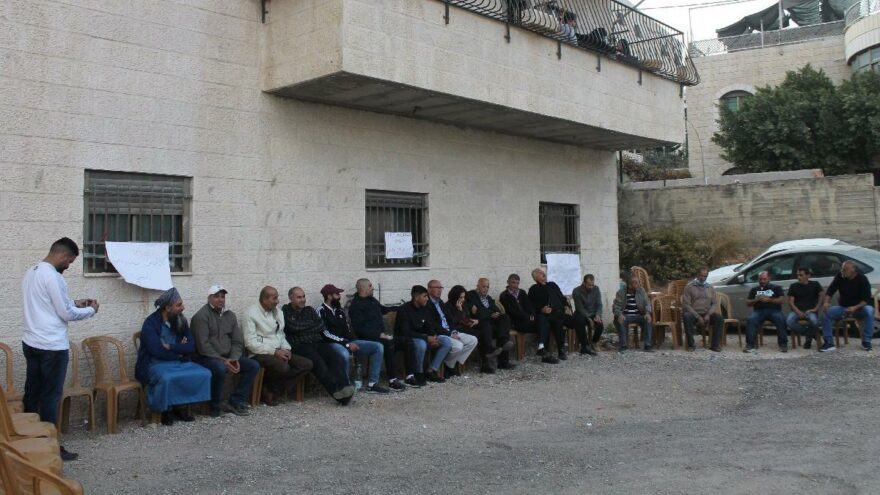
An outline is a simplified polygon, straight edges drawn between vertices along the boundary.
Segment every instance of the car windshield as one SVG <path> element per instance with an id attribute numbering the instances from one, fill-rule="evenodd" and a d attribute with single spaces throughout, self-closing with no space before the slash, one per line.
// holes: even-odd
<path id="1" fill-rule="evenodd" d="M 872 249 L 864 248 L 858 248 L 844 254 L 845 256 L 850 257 L 859 263 L 859 271 L 864 274 L 872 272 L 875 267 L 880 266 L 880 252 Z"/>

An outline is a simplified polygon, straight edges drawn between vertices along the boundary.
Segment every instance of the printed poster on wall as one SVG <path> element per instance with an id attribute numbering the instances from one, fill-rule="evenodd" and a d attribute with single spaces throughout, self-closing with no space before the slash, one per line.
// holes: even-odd
<path id="1" fill-rule="evenodd" d="M 413 258 L 414 251 L 411 232 L 385 232 L 385 259 L 396 259 Z"/>
<path id="2" fill-rule="evenodd" d="M 548 280 L 556 283 L 560 288 L 564 295 L 570 295 L 574 288 L 582 284 L 582 275 L 579 255 L 567 253 L 546 253 Z"/>
<path id="3" fill-rule="evenodd" d="M 126 282 L 144 288 L 164 291 L 172 287 L 169 259 L 169 243 L 112 242 L 105 242 L 108 259 Z"/>

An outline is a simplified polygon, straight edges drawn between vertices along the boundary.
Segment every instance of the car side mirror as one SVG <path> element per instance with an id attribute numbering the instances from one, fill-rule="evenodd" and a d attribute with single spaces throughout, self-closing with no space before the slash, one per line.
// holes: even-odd
<path id="1" fill-rule="evenodd" d="M 742 274 L 735 276 L 734 281 L 738 284 L 744 284 L 745 282 L 745 276 Z"/>

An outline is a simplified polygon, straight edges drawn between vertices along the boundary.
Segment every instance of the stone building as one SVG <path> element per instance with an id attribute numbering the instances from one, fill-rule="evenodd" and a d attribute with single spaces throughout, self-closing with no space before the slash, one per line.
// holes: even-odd
<path id="1" fill-rule="evenodd" d="M 173 282 L 183 294 L 190 315 L 205 302 L 206 287 L 218 282 L 229 288 L 229 306 L 238 311 L 255 302 L 261 286 L 303 286 L 312 304 L 319 304 L 318 288 L 331 282 L 351 292 L 357 277 L 370 277 L 386 304 L 408 297 L 409 286 L 434 278 L 473 287 L 478 276 L 489 276 L 495 293 L 511 271 L 524 275 L 541 263 L 543 252 L 564 251 L 580 254 L 583 270 L 595 273 L 601 285 L 612 288 L 618 276 L 616 150 L 681 142 L 684 134 L 682 86 L 697 79 L 682 50 L 664 69 L 560 41 L 561 26 L 551 22 L 553 31 L 525 14 L 508 24 L 498 2 L 418 0 L 164 0 L 40 2 L 4 1 L 0 41 L 0 200 L 3 264 L 0 268 L 0 340 L 16 346 L 21 334 L 20 281 L 25 269 L 44 256 L 52 240 L 69 235 L 83 247 L 83 254 L 66 274 L 73 296 L 97 298 L 102 304 L 98 317 L 72 326 L 72 340 L 98 334 L 116 335 L 127 343 L 151 309 L 155 293 L 123 282 L 104 257 L 104 241 L 170 241 Z M 412 231 L 416 257 L 400 261 L 384 259 L 383 232 Z M 643 27 L 651 20 L 633 11 Z"/>

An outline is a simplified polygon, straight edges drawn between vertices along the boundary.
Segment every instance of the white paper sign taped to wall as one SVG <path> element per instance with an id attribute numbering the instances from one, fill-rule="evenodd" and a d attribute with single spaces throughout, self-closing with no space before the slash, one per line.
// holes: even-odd
<path id="1" fill-rule="evenodd" d="M 414 254 L 412 236 L 412 232 L 385 232 L 385 259 L 397 259 L 412 258 Z"/>
<path id="2" fill-rule="evenodd" d="M 582 274 L 579 255 L 567 253 L 546 253 L 548 280 L 556 283 L 560 288 L 564 295 L 570 295 L 574 289 L 582 283 Z"/>
<path id="3" fill-rule="evenodd" d="M 126 282 L 144 288 L 158 290 L 166 290 L 172 287 L 169 259 L 169 243 L 111 242 L 105 242 L 106 250 L 109 260 Z"/>

